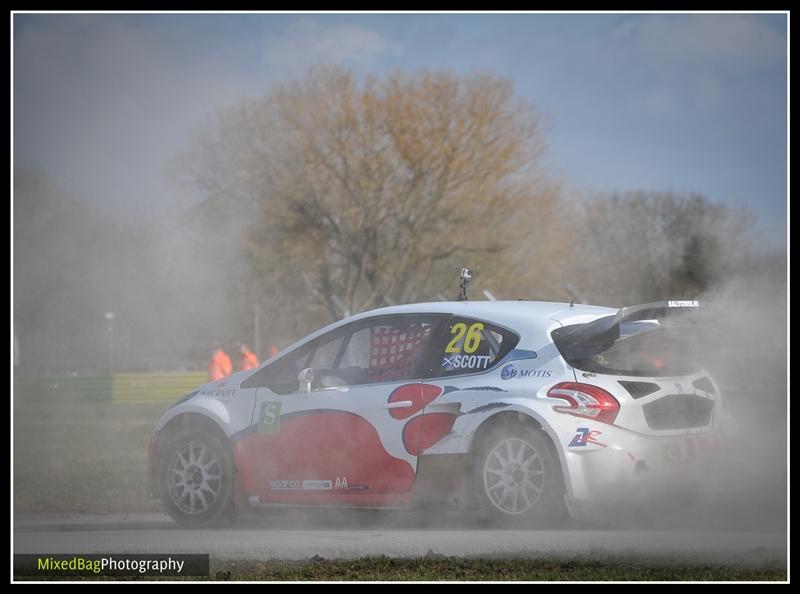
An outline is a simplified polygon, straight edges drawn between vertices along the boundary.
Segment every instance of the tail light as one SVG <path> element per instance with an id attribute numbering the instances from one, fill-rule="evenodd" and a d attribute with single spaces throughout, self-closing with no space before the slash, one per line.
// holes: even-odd
<path id="1" fill-rule="evenodd" d="M 561 412 L 591 419 L 610 424 L 615 420 L 619 410 L 619 402 L 608 392 L 596 386 L 581 383 L 569 382 L 562 382 L 552 387 L 547 393 L 547 397 L 563 399 L 568 402 L 569 406 L 553 406 L 554 410 Z"/>

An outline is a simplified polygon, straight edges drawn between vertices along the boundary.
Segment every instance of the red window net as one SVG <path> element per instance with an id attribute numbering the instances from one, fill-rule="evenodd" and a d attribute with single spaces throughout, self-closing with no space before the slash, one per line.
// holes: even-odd
<path id="1" fill-rule="evenodd" d="M 430 326 L 398 330 L 386 327 L 372 327 L 370 333 L 370 367 L 369 374 L 371 382 L 378 382 L 411 379 L 417 355 L 424 344 L 430 332 Z"/>

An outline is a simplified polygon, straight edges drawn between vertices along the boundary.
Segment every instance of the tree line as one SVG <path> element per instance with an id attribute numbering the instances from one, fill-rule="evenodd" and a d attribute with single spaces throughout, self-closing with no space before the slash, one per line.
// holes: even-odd
<path id="1" fill-rule="evenodd" d="M 646 190 L 576 197 L 546 163 L 548 120 L 537 108 L 516 96 L 509 80 L 490 74 L 458 75 L 448 72 L 395 73 L 362 77 L 340 67 L 319 67 L 218 112 L 171 167 L 192 200 L 176 221 L 147 227 L 145 236 L 173 235 L 142 248 L 142 232 L 120 220 L 103 220 L 79 199 L 75 209 L 39 176 L 22 172 L 15 176 L 14 248 L 15 324 L 22 342 L 55 358 L 64 354 L 55 347 L 87 334 L 97 312 L 116 300 L 148 324 L 132 324 L 133 351 L 162 352 L 164 348 L 182 350 L 184 359 L 197 356 L 174 336 L 189 336 L 197 345 L 239 338 L 253 344 L 255 324 L 265 342 L 284 346 L 320 325 L 363 310 L 393 304 L 456 298 L 458 270 L 465 265 L 475 269 L 474 296 L 486 287 L 500 298 L 569 301 L 574 293 L 590 303 L 619 306 L 660 299 L 702 297 L 739 274 L 785 275 L 784 254 L 763 247 L 751 213 L 698 194 Z M 98 343 L 96 332 L 85 343 Z"/>

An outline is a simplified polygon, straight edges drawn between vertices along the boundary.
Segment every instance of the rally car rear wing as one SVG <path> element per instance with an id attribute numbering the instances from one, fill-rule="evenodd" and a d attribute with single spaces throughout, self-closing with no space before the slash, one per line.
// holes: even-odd
<path id="1" fill-rule="evenodd" d="M 615 315 L 605 316 L 588 323 L 567 326 L 555 330 L 552 335 L 562 353 L 568 356 L 588 356 L 606 349 L 615 341 L 620 338 L 620 326 L 624 322 L 659 319 L 699 307 L 699 301 L 674 300 L 656 302 L 631 306 L 620 308 Z"/>

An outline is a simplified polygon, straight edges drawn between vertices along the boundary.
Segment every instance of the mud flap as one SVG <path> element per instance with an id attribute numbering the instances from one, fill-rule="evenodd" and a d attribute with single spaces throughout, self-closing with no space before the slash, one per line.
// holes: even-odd
<path id="1" fill-rule="evenodd" d="M 457 509 L 467 509 L 475 507 L 470 486 L 469 458 L 468 454 L 443 454 L 439 455 L 423 455 L 418 458 L 418 466 L 415 484 L 415 494 L 409 506 L 413 509 L 434 509 L 438 508 Z"/>

